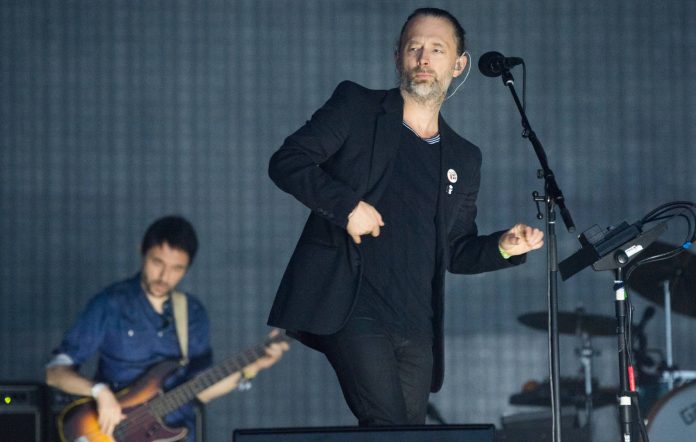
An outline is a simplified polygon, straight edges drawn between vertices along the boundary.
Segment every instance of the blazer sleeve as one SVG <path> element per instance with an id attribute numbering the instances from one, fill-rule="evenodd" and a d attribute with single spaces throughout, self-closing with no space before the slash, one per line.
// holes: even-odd
<path id="1" fill-rule="evenodd" d="M 475 274 L 510 267 L 524 262 L 524 255 L 511 257 L 507 259 L 503 258 L 498 247 L 499 239 L 505 230 L 486 235 L 479 235 L 475 220 L 477 212 L 476 202 L 480 181 L 480 171 L 481 157 L 479 151 L 476 160 L 477 166 L 472 177 L 472 185 L 468 192 L 458 196 L 461 200 L 451 229 L 448 236 L 448 243 L 447 270 L 452 273 L 463 274 Z"/>
<path id="2" fill-rule="evenodd" d="M 285 139 L 283 145 L 271 157 L 269 165 L 269 176 L 280 189 L 292 195 L 309 208 L 333 223 L 345 228 L 347 224 L 347 217 L 360 200 L 360 195 L 347 184 L 336 179 L 321 166 L 340 150 L 350 135 L 351 119 L 356 106 L 352 102 L 356 85 L 349 82 L 342 82 L 336 89 L 331 97 L 311 118 L 305 125 Z"/>

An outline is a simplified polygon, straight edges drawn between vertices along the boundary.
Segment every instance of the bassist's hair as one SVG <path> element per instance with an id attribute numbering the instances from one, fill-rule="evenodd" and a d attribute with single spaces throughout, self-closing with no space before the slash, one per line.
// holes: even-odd
<path id="1" fill-rule="evenodd" d="M 188 254 L 189 260 L 189 265 L 192 264 L 198 247 L 198 240 L 194 229 L 190 222 L 181 216 L 171 215 L 159 219 L 149 226 L 143 238 L 141 246 L 141 252 L 143 256 L 153 247 L 167 243 L 170 247 L 182 250 Z"/>

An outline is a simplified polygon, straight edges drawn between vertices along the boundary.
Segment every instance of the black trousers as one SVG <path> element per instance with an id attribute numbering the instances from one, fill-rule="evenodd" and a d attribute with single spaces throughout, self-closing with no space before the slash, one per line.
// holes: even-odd
<path id="1" fill-rule="evenodd" d="M 350 409 L 357 418 L 360 426 L 399 425 L 423 425 L 425 421 L 431 382 L 433 360 L 432 349 L 432 338 L 407 339 L 387 330 L 379 321 L 368 317 L 352 317 L 344 328 L 336 334 L 321 337 L 322 350 L 336 372 L 344 396 Z"/>

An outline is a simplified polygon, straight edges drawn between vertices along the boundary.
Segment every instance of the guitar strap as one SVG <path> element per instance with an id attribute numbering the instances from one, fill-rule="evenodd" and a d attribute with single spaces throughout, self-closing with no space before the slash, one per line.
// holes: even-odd
<path id="1" fill-rule="evenodd" d="M 187 365 L 189 361 L 188 358 L 188 322 L 187 301 L 184 293 L 177 291 L 173 291 L 171 297 L 177 335 L 182 357 L 181 362 L 182 365 Z"/>

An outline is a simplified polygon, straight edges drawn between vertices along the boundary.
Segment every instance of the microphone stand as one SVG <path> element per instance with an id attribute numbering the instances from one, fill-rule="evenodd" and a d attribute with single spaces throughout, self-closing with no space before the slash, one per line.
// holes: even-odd
<path id="1" fill-rule="evenodd" d="M 555 229 L 556 218 L 555 207 L 560 207 L 561 215 L 568 231 L 574 232 L 575 228 L 571 215 L 565 205 L 563 195 L 557 184 L 553 173 L 548 164 L 546 154 L 541 143 L 532 129 L 514 87 L 514 79 L 508 67 L 502 67 L 502 82 L 509 88 L 522 119 L 522 124 L 524 131 L 522 136 L 530 140 L 542 168 L 538 172 L 538 177 L 544 179 L 544 184 L 545 195 L 539 195 L 537 191 L 533 192 L 533 197 L 538 209 L 540 201 L 545 203 L 547 255 L 547 287 L 548 309 L 548 329 L 550 386 L 552 414 L 552 430 L 554 442 L 561 442 L 560 370 L 559 353 L 558 306 L 557 282 L 558 268 L 557 247 Z M 542 219 L 540 210 L 537 218 Z"/>

